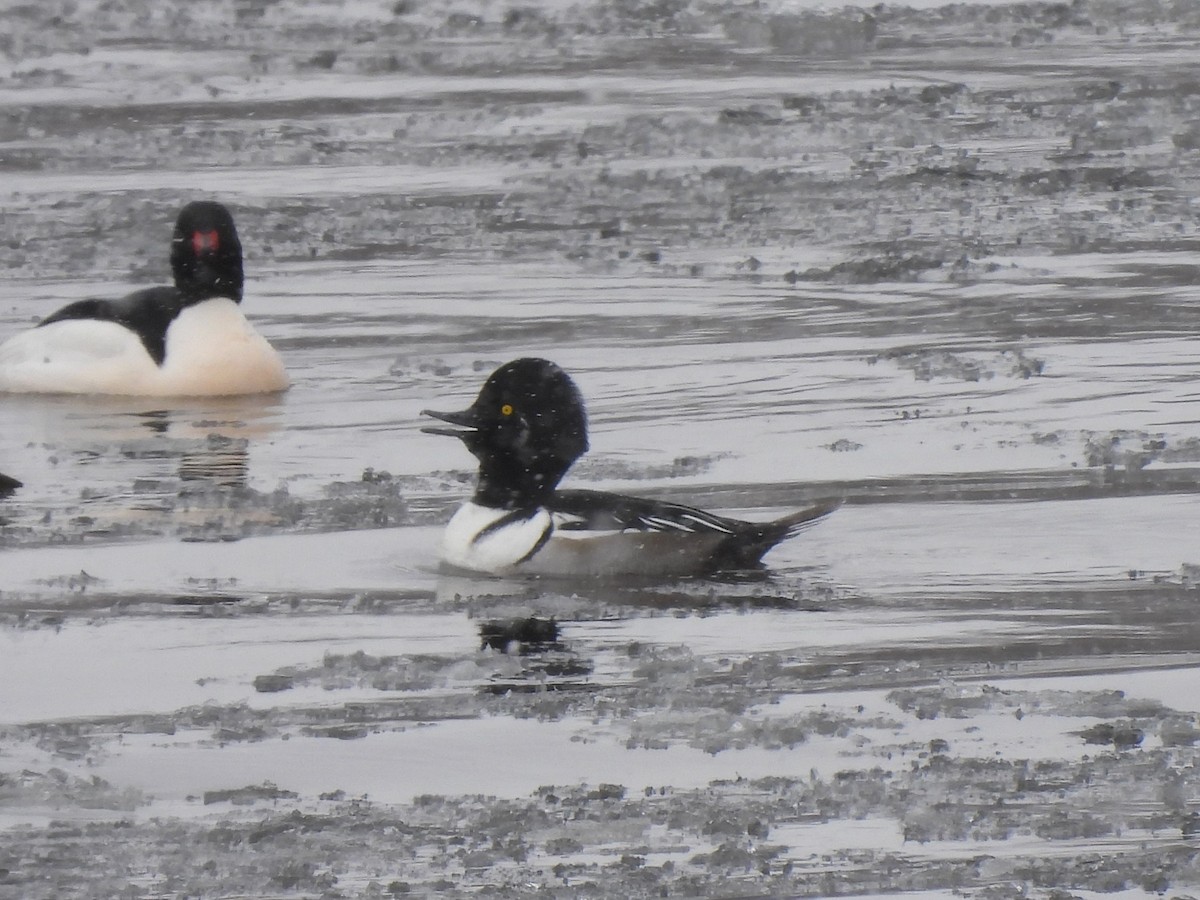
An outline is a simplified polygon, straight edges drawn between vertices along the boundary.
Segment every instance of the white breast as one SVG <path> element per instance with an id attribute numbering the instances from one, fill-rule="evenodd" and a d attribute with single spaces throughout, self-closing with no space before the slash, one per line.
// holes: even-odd
<path id="1" fill-rule="evenodd" d="M 155 396 L 211 396 L 273 392 L 285 389 L 289 382 L 281 361 L 274 349 L 254 330 L 234 301 L 218 298 L 205 301 L 182 311 L 167 331 L 165 364 L 157 366 L 135 332 L 113 322 L 88 319 L 68 319 L 19 333 L 0 346 L 0 392 L 15 393 L 104 394 Z"/>
<path id="2" fill-rule="evenodd" d="M 223 298 L 214 298 L 184 309 L 168 329 L 165 355 L 158 394 L 173 395 L 209 396 L 266 393 L 285 390 L 290 384 L 279 355 L 245 318 L 238 304 Z"/>
<path id="3" fill-rule="evenodd" d="M 510 511 L 485 507 L 469 502 L 462 505 L 448 524 L 443 537 L 443 560 L 451 566 L 471 571 L 493 574 L 509 574 L 524 570 L 519 564 L 537 548 L 551 524 L 551 516 L 544 510 L 538 510 L 528 518 L 509 522 L 485 534 L 486 529 L 510 515 Z"/>

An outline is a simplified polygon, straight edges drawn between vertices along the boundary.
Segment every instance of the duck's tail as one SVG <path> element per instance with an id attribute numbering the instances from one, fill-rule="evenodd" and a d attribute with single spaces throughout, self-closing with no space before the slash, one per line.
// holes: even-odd
<path id="1" fill-rule="evenodd" d="M 809 528 L 840 507 L 843 502 L 839 499 L 821 500 L 809 507 L 766 524 L 770 531 L 779 535 L 776 542 L 789 538 Z"/>
<path id="2" fill-rule="evenodd" d="M 769 522 L 761 523 L 745 523 L 748 527 L 726 542 L 724 549 L 729 556 L 722 567 L 753 568 L 759 565 L 763 556 L 779 543 L 798 534 L 816 524 L 843 504 L 840 500 L 822 500 L 806 508 Z"/>

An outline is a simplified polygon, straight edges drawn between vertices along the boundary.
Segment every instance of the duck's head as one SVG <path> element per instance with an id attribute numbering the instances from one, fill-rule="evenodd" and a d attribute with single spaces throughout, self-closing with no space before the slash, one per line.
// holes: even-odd
<path id="1" fill-rule="evenodd" d="M 176 287 L 188 302 L 195 302 L 212 297 L 226 297 L 240 303 L 242 297 L 244 280 L 241 244 L 231 214 L 222 204 L 212 201 L 195 201 L 184 207 L 177 220 L 172 239 L 170 259 Z"/>
<path id="2" fill-rule="evenodd" d="M 571 377 L 554 363 L 543 359 L 523 358 L 501 365 L 486 381 L 472 406 L 458 412 L 423 412 L 455 427 L 429 426 L 422 429 L 426 433 L 453 436 L 461 439 L 480 462 L 476 501 L 490 506 L 516 509 L 538 505 L 553 490 L 572 463 L 588 450 L 586 413 L 582 396 Z"/>

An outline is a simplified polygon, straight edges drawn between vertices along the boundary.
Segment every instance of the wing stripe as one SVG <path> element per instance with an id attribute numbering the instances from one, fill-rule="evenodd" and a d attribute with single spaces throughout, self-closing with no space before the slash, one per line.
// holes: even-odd
<path id="1" fill-rule="evenodd" d="M 690 528 L 682 522 L 657 516 L 640 516 L 639 521 L 654 530 L 659 531 L 673 530 L 693 533 L 694 529 Z"/>
<path id="2" fill-rule="evenodd" d="M 715 517 L 703 517 L 689 513 L 681 515 L 681 519 L 689 520 L 703 526 L 708 529 L 717 531 L 728 534 L 733 534 L 734 530 L 720 520 Z"/>

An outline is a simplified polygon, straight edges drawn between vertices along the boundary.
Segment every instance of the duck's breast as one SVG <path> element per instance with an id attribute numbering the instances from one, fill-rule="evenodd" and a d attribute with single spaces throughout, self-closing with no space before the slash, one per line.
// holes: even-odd
<path id="1" fill-rule="evenodd" d="M 551 515 L 541 508 L 526 516 L 517 516 L 511 511 L 486 507 L 468 501 L 458 509 L 447 526 L 443 536 L 442 559 L 451 566 L 470 571 L 499 575 L 517 572 L 522 562 L 538 554 L 552 528 Z"/>
<path id="2" fill-rule="evenodd" d="M 179 313 L 167 331 L 165 355 L 158 390 L 161 394 L 209 396 L 281 392 L 290 384 L 280 356 L 244 316 L 239 305 L 225 298 L 213 298 L 188 307 Z"/>

